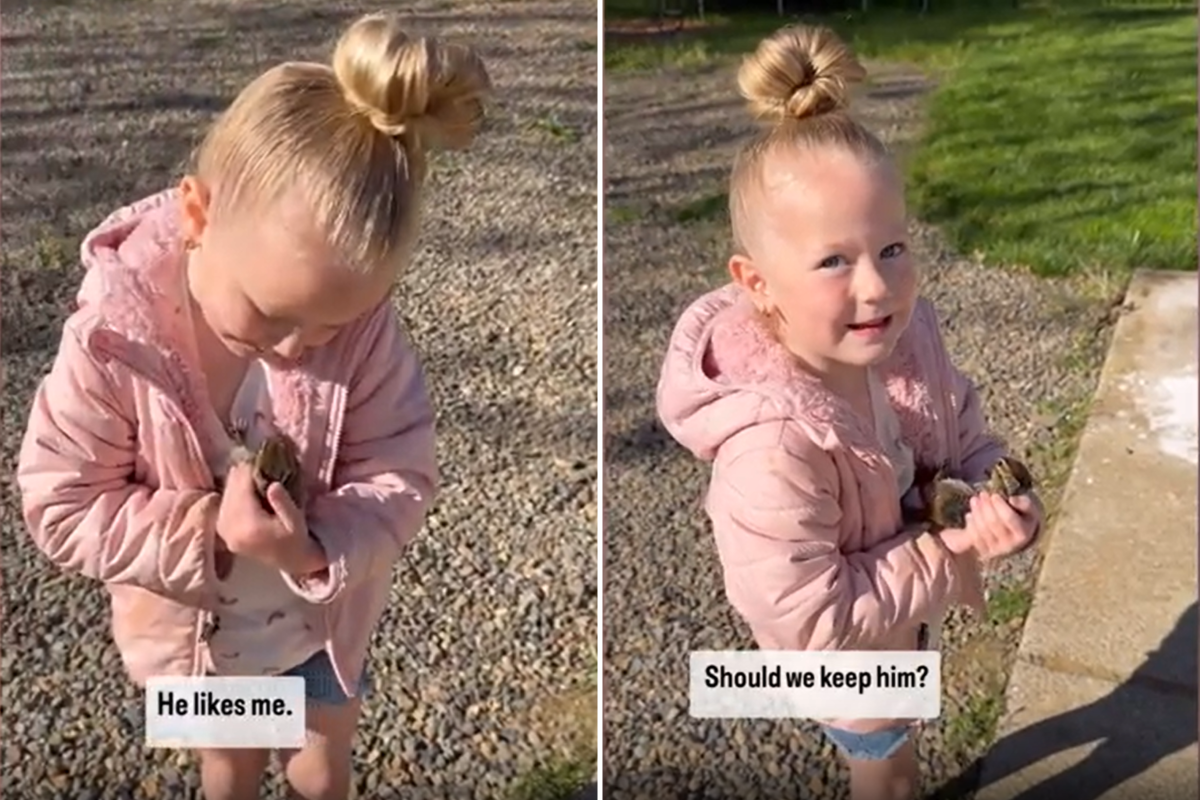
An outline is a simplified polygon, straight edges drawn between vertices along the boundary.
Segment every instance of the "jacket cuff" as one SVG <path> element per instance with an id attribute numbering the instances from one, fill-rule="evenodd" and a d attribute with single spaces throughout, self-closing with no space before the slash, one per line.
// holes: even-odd
<path id="1" fill-rule="evenodd" d="M 944 570 L 949 580 L 948 600 L 943 611 L 955 604 L 961 605 L 981 613 L 986 610 L 982 581 L 979 565 L 971 555 L 952 553 L 936 534 L 924 533 L 917 538 L 917 546 L 928 559 L 929 563 L 934 564 Z"/>
<path id="2" fill-rule="evenodd" d="M 312 604 L 329 604 L 342 592 L 346 584 L 347 567 L 345 554 L 334 555 L 325 543 L 320 542 L 330 560 L 326 568 L 307 575 L 299 576 L 280 571 L 286 585 L 297 595 Z M 316 539 L 320 541 L 316 534 L 311 534 Z"/>

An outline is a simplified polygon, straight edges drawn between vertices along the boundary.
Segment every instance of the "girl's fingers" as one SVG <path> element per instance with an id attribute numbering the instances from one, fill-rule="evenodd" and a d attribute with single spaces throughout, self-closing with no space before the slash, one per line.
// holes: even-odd
<path id="1" fill-rule="evenodd" d="M 985 495 L 979 494 L 972 498 L 971 503 L 972 512 L 979 530 L 981 534 L 990 535 L 995 522 L 991 507 L 985 500 Z"/>
<path id="2" fill-rule="evenodd" d="M 1037 499 L 1030 495 L 1022 495 L 1011 499 L 1010 505 L 1020 516 L 1021 529 L 1028 535 L 1037 531 L 1040 527 L 1043 520 L 1043 511 Z"/>
<path id="3" fill-rule="evenodd" d="M 979 499 L 988 528 L 989 543 L 993 554 L 997 556 L 1005 555 L 1012 551 L 1017 540 L 1023 539 L 1023 529 L 1020 516 L 998 495 L 986 493 Z"/>
<path id="4" fill-rule="evenodd" d="M 1012 509 L 1022 516 L 1032 516 L 1036 511 L 1036 505 L 1032 497 L 1028 495 L 1019 495 L 1010 499 L 1008 503 Z"/>
<path id="5" fill-rule="evenodd" d="M 252 468 L 245 464 L 238 464 L 231 467 L 225 477 L 221 503 L 231 518 L 238 520 L 236 524 L 242 527 L 258 522 L 265 514 L 256 496 Z"/>
<path id="6" fill-rule="evenodd" d="M 1007 555 L 1018 552 L 1029 544 L 1029 533 L 1027 520 L 1010 506 L 1005 499 L 997 495 L 991 495 L 982 502 L 987 507 L 995 537 L 994 546 L 996 555 Z"/>
<path id="7" fill-rule="evenodd" d="M 274 511 L 276 516 L 290 533 L 296 533 L 302 530 L 305 523 L 302 514 L 283 485 L 279 483 L 273 483 L 268 486 L 267 493 L 267 498 Z"/>
<path id="8" fill-rule="evenodd" d="M 279 482 L 274 482 L 268 485 L 266 494 L 269 503 L 277 516 L 281 519 L 286 519 L 291 516 L 295 509 L 290 497 L 285 488 Z"/>
<path id="9" fill-rule="evenodd" d="M 983 525 L 984 517 L 984 510 L 978 494 L 970 498 L 969 505 L 969 512 L 968 519 L 974 520 L 975 527 L 978 528 Z"/>
<path id="10" fill-rule="evenodd" d="M 1020 514 L 1003 498 L 996 495 L 990 495 L 987 500 L 997 524 L 1011 536 L 1019 537 L 1023 535 L 1025 526 Z"/>
<path id="11" fill-rule="evenodd" d="M 976 550 L 985 558 L 991 558 L 994 553 L 995 545 L 993 530 L 993 523 L 990 517 L 990 510 L 978 495 L 971 498 L 970 503 L 970 513 L 968 517 L 968 526 L 976 543 Z"/>
<path id="12" fill-rule="evenodd" d="M 253 490 L 253 469 L 250 464 L 242 463 L 237 463 L 230 467 L 226 476 L 225 483 L 226 490 L 233 489 L 236 491 Z"/>

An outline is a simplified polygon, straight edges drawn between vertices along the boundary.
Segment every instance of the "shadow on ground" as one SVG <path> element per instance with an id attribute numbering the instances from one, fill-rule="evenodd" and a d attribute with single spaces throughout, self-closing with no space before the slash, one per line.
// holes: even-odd
<path id="1" fill-rule="evenodd" d="M 994 783 L 1054 754 L 1084 745 L 1095 744 L 1090 753 L 1075 765 L 1029 789 L 1013 800 L 1055 800 L 1069 796 L 1073 800 L 1097 800 L 1125 781 L 1149 769 L 1160 760 L 1197 742 L 1197 687 L 1168 682 L 1159 677 L 1164 674 L 1196 675 L 1200 670 L 1197 659 L 1199 620 L 1195 603 L 1187 609 L 1165 639 L 1126 680 L 1107 695 L 1090 704 L 1050 718 L 1013 733 L 995 743 L 985 757 L 989 765 L 988 776 Z M 962 789 L 975 783 L 982 770 L 982 760 L 974 762 L 964 775 L 940 788 L 938 796 L 947 800 L 962 796 Z M 1170 699 L 1171 715 L 1163 716 L 1164 703 L 1154 704 L 1152 712 L 1147 712 L 1147 693 Z"/>

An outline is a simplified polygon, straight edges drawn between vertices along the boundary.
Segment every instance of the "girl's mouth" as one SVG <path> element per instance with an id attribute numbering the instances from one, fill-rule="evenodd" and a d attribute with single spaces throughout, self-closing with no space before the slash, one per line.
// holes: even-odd
<path id="1" fill-rule="evenodd" d="M 893 314 L 883 317 L 860 323 L 852 323 L 848 325 L 851 331 L 859 335 L 868 337 L 880 334 L 886 331 L 890 326 L 893 319 Z"/>

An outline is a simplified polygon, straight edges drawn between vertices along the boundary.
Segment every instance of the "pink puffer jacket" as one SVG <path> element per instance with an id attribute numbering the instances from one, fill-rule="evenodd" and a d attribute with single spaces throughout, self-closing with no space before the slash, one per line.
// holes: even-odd
<path id="1" fill-rule="evenodd" d="M 84 240 L 85 273 L 76 311 L 67 321 L 54 365 L 36 392 L 17 470 L 27 528 L 39 548 L 60 568 L 105 582 L 112 598 L 114 638 L 131 677 L 141 685 L 149 676 L 201 674 L 201 634 L 218 601 L 214 561 L 215 521 L 219 498 L 202 447 L 207 417 L 201 410 L 198 358 L 186 316 L 176 194 L 166 191 L 115 213 Z M 373 629 L 389 599 L 393 563 L 421 526 L 437 487 L 433 416 L 418 359 L 387 302 L 288 370 L 268 369 L 278 426 L 298 443 L 308 487 L 307 519 L 332 563 L 326 581 L 290 586 L 310 602 L 309 621 L 325 638 L 340 684 L 353 696 Z"/>

